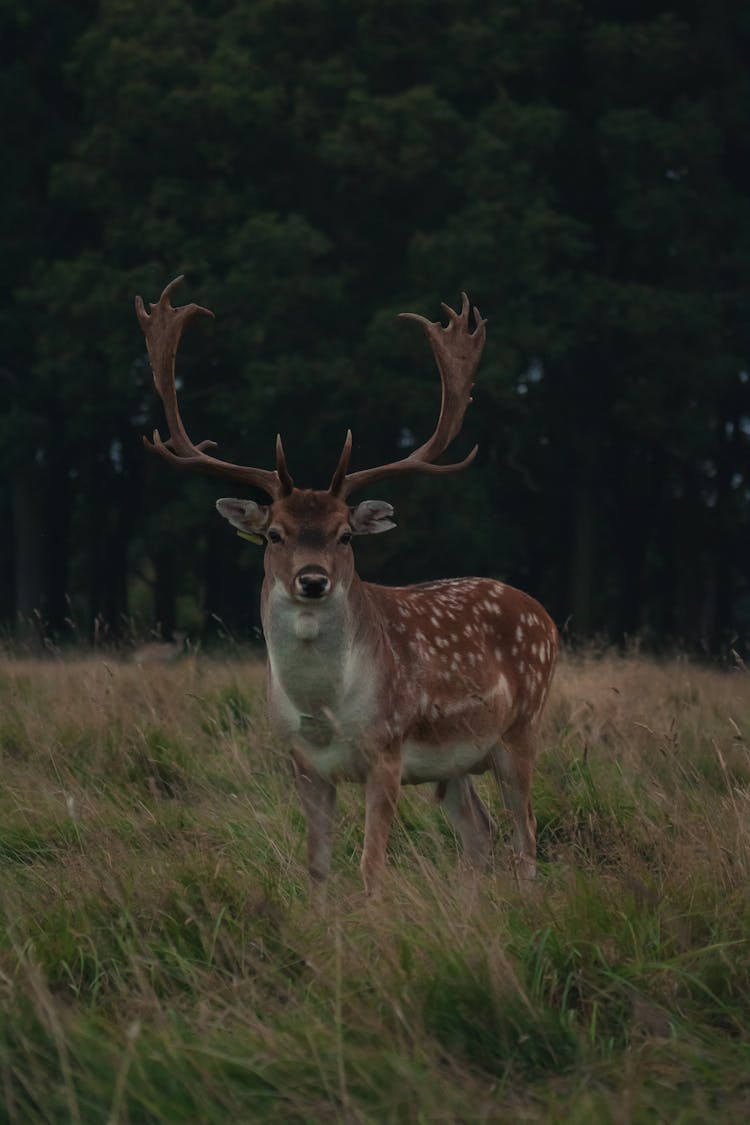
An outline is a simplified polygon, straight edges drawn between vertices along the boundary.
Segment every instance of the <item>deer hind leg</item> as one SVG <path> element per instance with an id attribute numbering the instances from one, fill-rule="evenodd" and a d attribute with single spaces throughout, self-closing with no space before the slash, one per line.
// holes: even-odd
<path id="1" fill-rule="evenodd" d="M 460 837 L 466 859 L 471 866 L 483 868 L 488 862 L 495 833 L 495 826 L 483 802 L 476 792 L 470 776 L 463 776 L 439 783 L 436 792 L 448 819 Z"/>
<path id="2" fill-rule="evenodd" d="M 536 752 L 536 739 L 534 729 L 528 724 L 521 724 L 514 727 L 503 735 L 503 743 L 492 750 L 492 764 L 505 804 L 511 814 L 513 824 L 512 841 L 515 862 L 519 879 L 534 879 L 536 872 L 536 819 L 533 812 L 530 795 L 531 783 Z"/>
<path id="3" fill-rule="evenodd" d="M 331 858 L 333 825 L 336 797 L 336 787 L 300 761 L 295 754 L 293 758 L 296 784 L 303 808 L 306 822 L 307 838 L 308 868 L 312 885 L 321 885 L 328 875 Z"/>

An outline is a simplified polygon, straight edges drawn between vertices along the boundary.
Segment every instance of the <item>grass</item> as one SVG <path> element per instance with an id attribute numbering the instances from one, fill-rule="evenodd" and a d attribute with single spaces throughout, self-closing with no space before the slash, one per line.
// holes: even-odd
<path id="1" fill-rule="evenodd" d="M 610 658 L 569 660 L 560 669 L 533 791 L 539 826 L 540 878 L 527 894 L 518 891 L 503 842 L 489 874 L 472 880 L 460 868 L 457 843 L 427 789 L 405 790 L 392 840 L 388 891 L 377 905 L 364 901 L 357 865 L 363 826 L 362 790 L 342 785 L 332 881 L 326 912 L 310 909 L 304 865 L 304 826 L 283 752 L 275 745 L 264 720 L 262 667 L 194 658 L 169 666 L 136 666 L 105 660 L 0 661 L 0 1083 L 0 1122 L 475 1122 L 738 1122 L 750 1119 L 750 677 L 690 665 Z M 479 783 L 507 837 L 508 822 L 490 783 Z"/>

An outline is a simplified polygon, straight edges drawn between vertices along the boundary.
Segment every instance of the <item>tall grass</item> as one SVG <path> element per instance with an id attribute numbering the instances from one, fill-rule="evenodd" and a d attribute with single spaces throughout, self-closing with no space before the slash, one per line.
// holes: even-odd
<path id="1" fill-rule="evenodd" d="M 653 1122 L 743 1121 L 750 1118 L 750 676 L 709 671 L 686 663 L 607 658 L 570 661 L 560 669 L 533 791 L 539 826 L 540 877 L 526 894 L 516 886 L 502 839 L 491 872 L 474 879 L 462 869 L 454 836 L 426 789 L 405 790 L 393 836 L 387 892 L 377 905 L 363 900 L 357 864 L 364 820 L 361 789 L 341 786 L 333 875 L 326 911 L 313 911 L 307 896 L 303 824 L 285 756 L 266 728 L 262 667 L 191 658 L 170 667 L 90 660 L 0 663 L 0 903 L 0 1120 L 9 1122 L 488 1121 Z M 479 783 L 507 837 L 508 820 L 489 781 Z"/>

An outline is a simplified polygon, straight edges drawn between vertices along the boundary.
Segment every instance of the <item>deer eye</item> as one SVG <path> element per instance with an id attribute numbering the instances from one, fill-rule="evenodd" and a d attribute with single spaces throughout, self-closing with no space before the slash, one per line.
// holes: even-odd
<path id="1" fill-rule="evenodd" d="M 274 544 L 278 544 L 282 542 L 283 538 L 281 534 L 275 529 L 269 529 L 267 533 L 267 537 L 269 541 Z"/>
<path id="2" fill-rule="evenodd" d="M 339 543 L 342 545 L 346 545 L 350 544 L 353 538 L 353 534 L 348 531 L 341 534 L 339 538 Z"/>

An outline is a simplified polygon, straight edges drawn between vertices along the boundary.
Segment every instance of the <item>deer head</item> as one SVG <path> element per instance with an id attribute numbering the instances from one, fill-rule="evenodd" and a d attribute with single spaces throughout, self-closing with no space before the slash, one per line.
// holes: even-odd
<path id="1" fill-rule="evenodd" d="M 353 536 L 383 532 L 395 526 L 390 517 L 393 513 L 392 505 L 378 501 L 365 501 L 351 508 L 343 500 L 329 492 L 294 489 L 288 496 L 280 498 L 271 505 L 258 505 L 253 501 L 227 498 L 218 500 L 216 506 L 221 515 L 241 531 L 263 536 L 266 542 L 265 573 L 282 583 L 289 597 L 297 601 L 324 600 L 340 588 L 347 590 L 354 572 L 354 560 L 351 545 Z"/>

